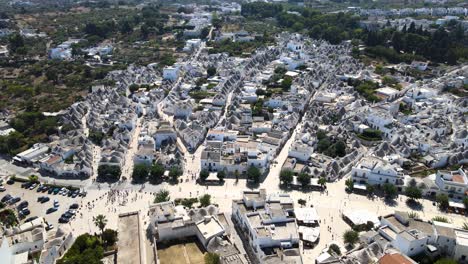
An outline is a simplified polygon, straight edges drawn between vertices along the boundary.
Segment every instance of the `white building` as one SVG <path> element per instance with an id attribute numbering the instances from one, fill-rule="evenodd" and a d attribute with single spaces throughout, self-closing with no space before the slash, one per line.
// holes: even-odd
<path id="1" fill-rule="evenodd" d="M 168 66 L 163 69 L 163 79 L 168 80 L 175 81 L 179 77 L 180 67 L 175 65 L 173 66 Z"/>
<path id="2" fill-rule="evenodd" d="M 304 162 L 308 161 L 313 153 L 313 147 L 310 146 L 306 144 L 303 144 L 299 142 L 294 142 L 291 146 L 289 150 L 288 155 L 290 157 L 292 157 Z"/>
<path id="3" fill-rule="evenodd" d="M 294 218 L 290 216 L 294 207 L 292 199 L 287 194 L 271 195 L 267 197 L 265 190 L 263 189 L 257 191 L 244 191 L 242 200 L 234 200 L 232 204 L 232 216 L 235 224 L 242 230 L 241 239 L 247 239 L 248 243 L 259 262 L 262 263 L 267 259 L 273 263 L 302 263 L 301 255 L 298 248 L 299 240 L 298 228 Z"/>
<path id="4" fill-rule="evenodd" d="M 467 176 L 465 172 L 462 168 L 457 169 L 459 170 L 453 171 L 443 171 L 439 170 L 436 174 L 435 182 L 438 187 L 440 191 L 450 196 L 455 198 L 462 199 L 465 197 L 468 190 L 468 180 Z"/>
<path id="5" fill-rule="evenodd" d="M 456 241 L 456 245 L 454 251 L 453 258 L 454 260 L 459 262 L 460 263 L 467 263 L 468 261 L 468 231 L 459 229 L 455 230 Z"/>
<path id="6" fill-rule="evenodd" d="M 403 185 L 404 176 L 401 168 L 396 165 L 390 163 L 383 159 L 376 157 L 364 157 L 357 165 L 353 167 L 351 173 L 353 181 L 359 183 L 365 184 L 378 185 L 382 184 L 389 183 L 396 185 Z"/>

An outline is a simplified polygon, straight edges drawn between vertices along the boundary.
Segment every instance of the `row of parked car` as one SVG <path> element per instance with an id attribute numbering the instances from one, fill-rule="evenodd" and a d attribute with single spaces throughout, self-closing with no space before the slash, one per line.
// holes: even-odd
<path id="1" fill-rule="evenodd" d="M 70 197 L 75 198 L 78 196 L 86 196 L 86 192 L 85 191 L 81 191 L 77 189 L 75 190 L 71 190 L 67 188 L 63 187 L 56 187 L 30 182 L 26 182 L 20 185 L 22 186 L 20 187 L 25 188 L 31 190 L 35 189 L 37 186 L 37 192 L 41 192 L 43 193 L 47 192 L 49 194 L 57 195 L 61 195 Z"/>

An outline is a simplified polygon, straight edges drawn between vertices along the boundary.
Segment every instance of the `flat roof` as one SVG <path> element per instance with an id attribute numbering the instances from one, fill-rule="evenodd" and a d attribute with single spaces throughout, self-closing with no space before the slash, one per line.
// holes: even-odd
<path id="1" fill-rule="evenodd" d="M 455 232 L 456 237 L 456 241 L 457 245 L 462 245 L 466 247 L 468 246 L 468 231 L 464 230 L 456 229 Z"/>
<path id="2" fill-rule="evenodd" d="M 206 240 L 212 237 L 224 232 L 224 229 L 222 225 L 214 216 L 209 216 L 211 217 L 207 217 L 203 220 L 197 223 L 196 225 L 200 232 Z"/>
<path id="3" fill-rule="evenodd" d="M 128 213 L 119 215 L 118 228 L 118 236 L 117 247 L 118 245 L 117 263 L 122 264 L 135 264 L 142 263 L 140 238 L 140 221 L 138 212 L 132 212 Z"/>
<path id="4" fill-rule="evenodd" d="M 312 223 L 320 220 L 317 212 L 315 208 L 307 207 L 303 207 L 305 208 L 296 208 L 294 211 L 295 215 L 297 220 L 306 223 Z"/>

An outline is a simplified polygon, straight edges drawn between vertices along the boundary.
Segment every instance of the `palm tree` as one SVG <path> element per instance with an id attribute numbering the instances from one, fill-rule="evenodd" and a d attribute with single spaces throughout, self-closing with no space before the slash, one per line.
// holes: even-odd
<path id="1" fill-rule="evenodd" d="M 98 227 L 100 229 L 101 233 L 102 234 L 104 230 L 107 223 L 107 220 L 105 216 L 101 214 L 100 214 L 95 217 L 93 217 L 93 221 L 97 228 Z"/>

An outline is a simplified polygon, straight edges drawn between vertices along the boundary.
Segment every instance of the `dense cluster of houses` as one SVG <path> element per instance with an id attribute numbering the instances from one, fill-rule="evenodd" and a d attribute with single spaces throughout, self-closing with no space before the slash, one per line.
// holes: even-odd
<path id="1" fill-rule="evenodd" d="M 351 7 L 347 10 L 358 14 L 361 16 L 374 16 L 397 17 L 404 17 L 408 16 L 421 15 L 438 17 L 450 15 L 461 16 L 467 16 L 467 9 L 463 7 L 447 7 L 449 8 L 441 7 L 428 7 L 414 8 L 392 9 L 364 9 L 357 7 Z"/>
<path id="2" fill-rule="evenodd" d="M 33 254 L 38 256 L 38 263 L 45 264 L 52 264 L 62 257 L 71 246 L 74 240 L 71 229 L 68 225 L 63 225 L 54 230 L 47 231 L 46 229 L 47 225 L 42 218 L 38 218 L 32 221 L 10 229 L 6 228 L 4 231 L 0 246 L 0 257 L 3 263 L 34 263 L 29 259 L 29 255 Z"/>
<path id="3" fill-rule="evenodd" d="M 468 231 L 463 229 L 456 228 L 451 224 L 434 220 L 426 222 L 406 212 L 401 212 L 397 211 L 393 214 L 381 216 L 374 229 L 367 232 L 361 233 L 360 237 L 358 250 L 351 251 L 344 256 L 340 257 L 336 255 L 325 252 L 317 258 L 317 263 L 368 263 L 377 261 L 379 263 L 417 263 L 411 258 L 416 256 L 425 255 L 432 257 L 439 257 L 441 256 L 450 257 L 458 263 L 466 263 L 468 256 Z"/>

